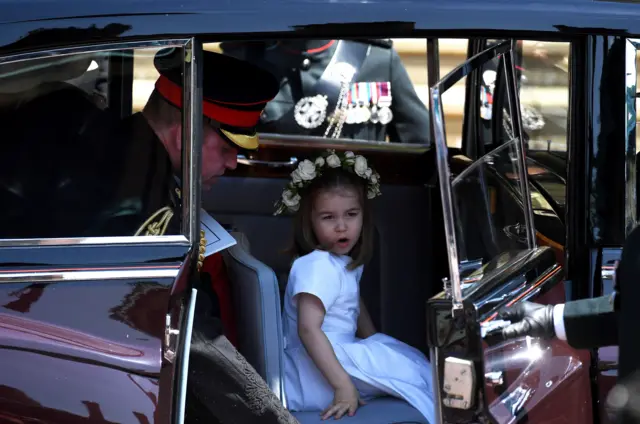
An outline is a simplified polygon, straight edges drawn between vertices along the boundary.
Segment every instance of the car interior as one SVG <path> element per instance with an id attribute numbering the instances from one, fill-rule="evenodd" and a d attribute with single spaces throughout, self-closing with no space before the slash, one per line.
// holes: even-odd
<path id="1" fill-rule="evenodd" d="M 282 300 L 292 259 L 285 251 L 291 241 L 291 216 L 273 216 L 273 207 L 296 164 L 322 149 L 331 148 L 365 154 L 382 176 L 381 197 L 375 200 L 375 252 L 362 277 L 361 293 L 377 330 L 415 347 L 427 355 L 425 304 L 429 298 L 442 290 L 442 278 L 448 273 L 439 189 L 435 183 L 436 169 L 433 148 L 427 145 L 404 145 L 346 140 L 316 139 L 312 137 L 283 137 L 277 134 L 265 134 L 262 138 L 259 159 L 244 156 L 237 169 L 220 178 L 211 190 L 202 194 L 203 208 L 229 231 L 239 243 L 222 252 L 231 284 L 233 307 L 238 325 L 238 349 L 286 406 L 283 373 Z M 16 78 L 0 79 L 0 119 L 9 126 L 16 123 L 24 127 L 25 116 L 42 115 L 38 101 L 62 101 L 59 111 L 67 117 L 70 109 L 77 119 L 65 120 L 55 113 L 45 122 L 60 143 L 70 137 L 67 132 L 53 130 L 60 127 L 73 133 L 81 132 L 93 120 L 128 116 L 133 110 L 134 55 L 121 53 L 111 55 L 87 56 L 77 60 L 50 59 L 28 72 L 16 70 Z M 472 175 L 460 184 L 459 189 L 481 197 L 472 202 L 472 197 L 460 196 L 469 205 L 458 204 L 468 244 L 465 248 L 469 261 L 486 255 L 485 262 L 496 256 L 505 244 L 519 246 L 517 233 L 507 231 L 512 222 L 506 218 L 519 208 L 517 197 L 493 174 L 488 188 L 477 189 L 485 180 Z M 23 213 L 39 194 L 38 190 L 27 191 L 17 183 L 19 170 L 7 161 L 17 156 L 8 143 L 3 143 L 0 170 L 0 202 L 3 206 L 0 238 L 58 237 L 46 221 L 24 233 Z M 427 423 L 418 411 L 402 400 L 388 397 L 375 400 L 360 408 L 355 416 L 341 419 L 346 423 L 399 422 L 408 423 Z M 478 205 L 487 214 L 500 214 L 501 226 L 494 228 L 478 225 Z M 320 423 L 318 412 L 293 412 L 302 424 Z M 462 172 L 471 162 L 458 148 L 449 151 Z M 52 185 L 63 186 L 64 174 L 55 175 Z M 47 157 L 44 153 L 33 166 L 43 167 Z M 494 240 L 494 246 L 485 245 L 485 240 Z M 19 137 L 29 140 L 29 131 Z M 26 156 L 35 146 L 21 152 Z M 22 172 L 35 172 L 27 166 Z M 485 231 L 497 232 L 489 237 Z M 44 143 L 41 138 L 32 143 Z"/>

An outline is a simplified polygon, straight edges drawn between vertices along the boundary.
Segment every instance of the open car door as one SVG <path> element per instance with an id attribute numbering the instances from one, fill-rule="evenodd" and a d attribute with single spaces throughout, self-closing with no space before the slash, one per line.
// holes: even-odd
<path id="1" fill-rule="evenodd" d="M 453 423 L 484 422 L 509 423 L 592 422 L 592 409 L 589 379 L 589 353 L 576 351 L 559 339 L 549 342 L 527 337 L 489 346 L 482 338 L 487 331 L 503 324 L 496 319 L 498 309 L 527 300 L 547 304 L 561 303 L 565 301 L 564 272 L 560 259 L 549 247 L 538 247 L 526 171 L 519 102 L 514 67 L 515 42 L 503 41 L 477 54 L 456 68 L 431 88 L 431 117 L 434 127 L 439 182 L 441 190 L 450 279 L 445 279 L 444 291 L 429 300 L 427 307 L 428 333 L 434 377 L 435 401 L 440 422 Z M 508 115 L 504 129 L 508 137 L 476 160 L 460 155 L 450 156 L 447 145 L 441 99 L 443 94 L 459 80 L 475 73 L 496 57 L 499 61 L 507 100 L 504 113 Z"/>

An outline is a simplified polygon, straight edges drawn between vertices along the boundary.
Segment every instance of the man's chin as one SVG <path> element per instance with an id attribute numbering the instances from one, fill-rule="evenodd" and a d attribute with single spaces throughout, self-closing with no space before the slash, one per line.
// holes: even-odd
<path id="1" fill-rule="evenodd" d="M 204 182 L 203 180 L 202 185 L 202 191 L 207 191 L 211 189 L 213 185 L 217 182 L 217 177 L 213 177 Z"/>

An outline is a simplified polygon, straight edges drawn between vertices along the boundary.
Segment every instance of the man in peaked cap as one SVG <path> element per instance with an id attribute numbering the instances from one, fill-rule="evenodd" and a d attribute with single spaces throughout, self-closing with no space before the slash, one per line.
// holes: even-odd
<path id="1" fill-rule="evenodd" d="M 108 199 L 109 207 L 100 209 L 114 211 L 93 222 L 84 235 L 145 235 L 178 234 L 180 227 L 179 198 L 180 194 L 179 179 L 183 144 L 182 135 L 182 61 L 183 53 L 181 49 L 163 49 L 155 55 L 154 64 L 160 75 L 150 96 L 142 111 L 124 119 L 110 131 L 98 136 L 109 141 L 95 144 L 90 154 L 97 157 L 90 163 L 99 163 L 101 177 L 96 189 L 100 199 Z M 243 61 L 227 56 L 205 51 L 203 55 L 204 78 L 203 83 L 203 106 L 204 122 L 202 146 L 202 188 L 207 189 L 228 169 L 234 169 L 237 164 L 237 155 L 240 150 L 255 150 L 259 145 L 255 126 L 266 103 L 278 93 L 278 83 L 269 73 Z"/>
<path id="2" fill-rule="evenodd" d="M 285 424 L 296 422 L 257 373 L 235 349 L 227 336 L 234 342 L 235 329 L 233 322 L 229 322 L 231 301 L 217 287 L 228 285 L 220 253 L 208 257 L 200 274 L 200 287 L 202 294 L 198 299 L 191 346 L 187 401 L 187 422 L 265 422 Z M 258 149 L 256 125 L 265 106 L 278 92 L 279 85 L 272 75 L 243 61 L 227 56 L 205 51 L 203 55 L 203 103 L 204 125 L 202 149 L 202 186 L 207 190 L 224 171 L 236 168 L 238 151 Z M 182 131 L 180 110 L 182 106 L 182 52 L 178 50 L 163 50 L 156 55 L 154 63 L 160 75 L 152 93 L 140 116 L 131 118 L 152 138 L 156 138 L 164 147 L 175 173 L 181 166 Z M 221 271 L 210 275 L 212 269 Z"/>
<path id="3" fill-rule="evenodd" d="M 296 421 L 256 372 L 238 352 L 227 337 L 233 324 L 225 320 L 231 301 L 214 288 L 225 278 L 221 255 L 215 254 L 206 258 L 202 272 L 197 273 L 199 293 L 194 320 L 188 381 L 186 422 L 227 422 L 292 424 Z M 179 229 L 179 185 L 178 177 L 181 166 L 182 140 L 182 50 L 166 49 L 156 54 L 154 64 L 160 75 L 147 103 L 142 111 L 124 120 L 118 131 L 122 140 L 130 143 L 134 159 L 129 157 L 124 165 L 126 174 L 134 177 L 124 190 L 142 194 L 140 212 L 134 221 L 136 225 L 144 224 L 136 230 L 136 234 L 156 234 L 164 228 L 163 234 L 177 233 Z M 202 149 L 202 186 L 207 190 L 228 169 L 235 169 L 238 151 L 253 150 L 259 146 L 255 128 L 265 104 L 274 97 L 278 90 L 278 83 L 269 73 L 242 61 L 227 56 L 205 51 L 203 55 L 203 105 L 204 123 Z M 206 269 L 218 269 L 222 272 L 209 274 Z M 215 261 L 217 266 L 206 266 L 209 261 Z"/>

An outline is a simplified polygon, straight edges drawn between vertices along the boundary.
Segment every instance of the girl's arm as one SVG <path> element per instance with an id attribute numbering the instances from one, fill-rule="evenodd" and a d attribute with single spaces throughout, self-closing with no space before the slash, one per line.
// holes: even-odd
<path id="1" fill-rule="evenodd" d="M 301 293 L 297 295 L 298 310 L 298 334 L 310 357 L 327 380 L 334 390 L 353 384 L 349 376 L 339 362 L 331 345 L 325 334 L 321 328 L 325 314 L 325 309 L 320 299 L 313 295 L 305 293 Z"/>
<path id="2" fill-rule="evenodd" d="M 360 297 L 359 301 L 360 305 L 360 312 L 357 323 L 357 336 L 362 339 L 368 338 L 377 332 L 366 307 L 361 297 Z"/>

